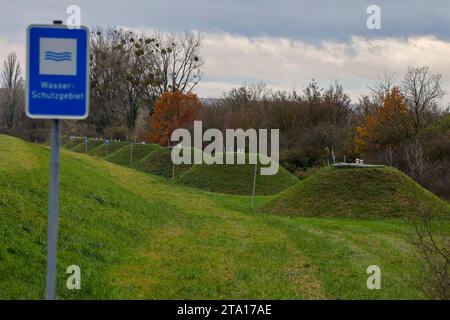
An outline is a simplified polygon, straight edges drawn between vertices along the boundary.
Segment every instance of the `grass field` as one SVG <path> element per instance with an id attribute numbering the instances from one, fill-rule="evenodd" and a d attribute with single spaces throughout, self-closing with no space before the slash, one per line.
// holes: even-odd
<path id="1" fill-rule="evenodd" d="M 120 298 L 143 299 L 165 298 L 172 299 L 322 299 L 420 299 L 427 298 L 419 282 L 420 266 L 414 256 L 414 251 L 406 239 L 410 231 L 408 226 L 400 220 L 385 218 L 381 219 L 336 217 L 309 217 L 262 214 L 249 209 L 250 197 L 211 193 L 179 185 L 160 177 L 115 164 L 83 154 L 63 150 L 61 157 L 61 198 L 58 262 L 58 299 L 113 299 Z M 45 284 L 49 149 L 0 134 L 0 298 L 38 299 L 43 297 Z M 368 290 L 366 286 L 366 268 L 374 263 L 382 269 L 382 290 Z M 81 290 L 67 290 L 65 269 L 73 264 L 81 266 Z M 257 196 L 257 205 L 262 206 L 277 196 Z M 450 232 L 450 225 L 446 219 L 437 226 L 446 232 Z"/>

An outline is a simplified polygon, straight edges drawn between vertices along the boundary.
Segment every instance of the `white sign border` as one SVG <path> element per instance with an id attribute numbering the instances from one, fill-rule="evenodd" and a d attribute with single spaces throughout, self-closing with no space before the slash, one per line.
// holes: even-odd
<path id="1" fill-rule="evenodd" d="M 30 75 L 29 77 L 30 69 L 30 39 L 29 35 L 32 28 L 46 28 L 65 29 L 69 29 L 68 25 L 50 24 L 32 24 L 27 27 L 26 36 L 26 64 L 25 99 L 25 112 L 28 117 L 34 119 L 59 119 L 78 120 L 82 120 L 87 118 L 89 114 L 89 104 L 90 100 L 89 89 L 89 79 L 90 75 L 89 71 L 90 63 L 90 33 L 89 29 L 85 26 L 81 26 L 76 28 L 85 30 L 87 35 L 86 54 L 87 67 L 86 74 L 86 89 L 85 110 L 85 114 L 79 116 L 57 115 L 41 115 L 31 114 L 29 111 L 29 83 Z"/>

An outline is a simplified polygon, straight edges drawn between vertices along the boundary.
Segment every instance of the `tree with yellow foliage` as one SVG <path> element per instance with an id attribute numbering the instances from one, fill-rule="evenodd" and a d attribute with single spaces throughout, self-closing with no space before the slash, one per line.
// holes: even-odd
<path id="1" fill-rule="evenodd" d="M 356 152 L 360 154 L 369 151 L 373 152 L 388 149 L 393 149 L 409 138 L 413 136 L 414 130 L 409 116 L 405 98 L 398 87 L 393 87 L 384 97 L 383 105 L 378 109 L 376 113 L 366 116 L 363 126 L 357 127 L 357 133 L 355 140 Z"/>

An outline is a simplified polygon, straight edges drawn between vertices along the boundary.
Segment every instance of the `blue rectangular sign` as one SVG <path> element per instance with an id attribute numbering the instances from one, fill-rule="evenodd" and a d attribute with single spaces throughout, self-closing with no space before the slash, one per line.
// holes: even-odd
<path id="1" fill-rule="evenodd" d="M 30 25 L 27 30 L 27 66 L 26 89 L 26 113 L 29 118 L 63 119 L 84 119 L 88 116 L 89 98 L 89 31 L 86 27 L 72 28 L 60 25 Z"/>

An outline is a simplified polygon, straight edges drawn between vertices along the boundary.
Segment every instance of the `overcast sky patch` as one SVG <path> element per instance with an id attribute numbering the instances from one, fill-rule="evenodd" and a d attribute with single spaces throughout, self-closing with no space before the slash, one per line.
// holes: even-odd
<path id="1" fill-rule="evenodd" d="M 286 0 L 273 1 L 267 0 L 173 0 L 169 2 L 162 0 L 94 1 L 90 0 L 70 1 L 43 0 L 39 1 L 24 0 L 20 1 L 2 1 L 0 13 L 0 60 L 4 59 L 9 51 L 16 50 L 23 64 L 25 51 L 25 30 L 29 23 L 50 23 L 55 19 L 67 19 L 66 8 L 73 3 L 81 7 L 82 23 L 88 26 L 126 26 L 130 28 L 144 30 L 157 29 L 165 31 L 199 31 L 203 37 L 202 56 L 206 62 L 202 70 L 203 80 L 197 91 L 202 96 L 218 96 L 225 90 L 249 81 L 264 81 L 270 86 L 290 90 L 294 88 L 299 90 L 312 78 L 316 78 L 324 87 L 338 79 L 355 99 L 384 72 L 394 72 L 401 75 L 409 65 L 429 65 L 433 71 L 443 73 L 446 87 L 450 81 L 450 66 L 448 62 L 450 54 L 450 1 L 438 0 L 430 2 L 417 0 L 401 1 L 332 0 L 312 1 Z M 367 6 L 377 4 L 381 10 L 381 30 L 369 30 L 366 26 Z"/>

